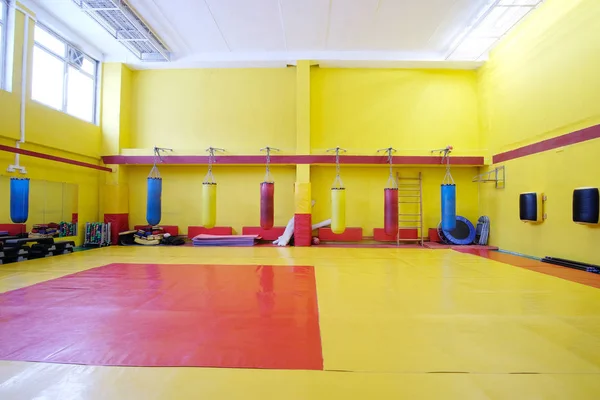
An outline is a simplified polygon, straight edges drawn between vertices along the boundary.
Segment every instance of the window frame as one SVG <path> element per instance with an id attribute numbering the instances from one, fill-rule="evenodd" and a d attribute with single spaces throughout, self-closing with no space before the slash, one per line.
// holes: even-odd
<path id="1" fill-rule="evenodd" d="M 8 23 L 9 9 L 9 5 L 8 0 L 0 0 L 0 3 L 4 4 L 3 11 L 0 16 L 0 30 L 2 34 L 2 40 L 0 40 L 0 89 L 5 90 L 6 88 L 5 82 L 6 78 L 7 65 L 8 51 L 8 41 L 7 39 L 8 31 L 7 27 Z"/>
<path id="2" fill-rule="evenodd" d="M 62 93 L 63 95 L 61 108 L 57 110 L 80 120 L 97 125 L 98 119 L 98 87 L 100 62 L 73 44 L 44 24 L 38 21 L 35 28 L 39 28 L 65 44 L 65 57 L 54 52 L 35 40 L 34 34 L 34 48 L 37 47 L 39 49 L 63 62 L 63 72 L 64 76 Z M 72 114 L 67 111 L 68 99 L 68 83 L 69 85 L 68 72 L 70 66 L 93 80 L 93 101 L 92 120 L 88 121 Z M 93 73 L 89 73 L 70 59 L 71 50 L 81 53 L 84 58 L 92 62 L 94 69 Z M 52 108 L 57 109 L 45 104 L 32 98 L 32 100 Z"/>

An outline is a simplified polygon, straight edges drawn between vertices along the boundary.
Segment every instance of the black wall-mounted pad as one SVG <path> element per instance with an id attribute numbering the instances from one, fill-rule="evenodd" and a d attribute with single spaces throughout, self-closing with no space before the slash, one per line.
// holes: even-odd
<path id="1" fill-rule="evenodd" d="M 578 189 L 575 189 L 573 193 L 573 212 L 572 217 L 574 222 L 578 223 L 593 224 L 598 224 L 600 221 L 600 192 L 598 188 L 582 188 Z"/>
<path id="2" fill-rule="evenodd" d="M 525 221 L 538 221 L 538 210 L 537 193 L 522 193 L 519 200 L 520 220 Z"/>

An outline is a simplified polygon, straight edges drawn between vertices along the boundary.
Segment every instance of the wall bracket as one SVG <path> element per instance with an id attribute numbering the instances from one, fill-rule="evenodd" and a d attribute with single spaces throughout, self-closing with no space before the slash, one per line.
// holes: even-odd
<path id="1" fill-rule="evenodd" d="M 505 166 L 501 166 L 489 171 L 478 175 L 473 178 L 472 182 L 481 182 L 486 183 L 491 182 L 495 183 L 495 188 L 500 189 L 505 189 Z"/>

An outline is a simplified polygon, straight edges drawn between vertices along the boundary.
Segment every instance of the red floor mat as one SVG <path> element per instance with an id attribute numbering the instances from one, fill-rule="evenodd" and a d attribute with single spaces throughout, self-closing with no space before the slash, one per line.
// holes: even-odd
<path id="1" fill-rule="evenodd" d="M 441 243 L 435 242 L 424 242 L 424 247 L 431 249 L 451 249 L 459 251 L 465 250 L 469 251 L 470 250 L 498 250 L 498 247 L 493 246 L 479 245 L 449 245 Z"/>
<path id="2" fill-rule="evenodd" d="M 471 249 L 454 249 L 460 252 L 479 256 L 515 266 L 527 269 L 585 285 L 597 288 L 600 288 L 600 275 L 560 266 L 544 263 L 540 261 L 529 258 L 494 251 Z"/>
<path id="3" fill-rule="evenodd" d="M 111 264 L 6 293 L 0 294 L 0 359 L 5 360 L 124 366 L 190 366 L 244 368 L 323 370 L 314 269 L 308 266 L 284 267 L 260 266 L 206 265 Z"/>

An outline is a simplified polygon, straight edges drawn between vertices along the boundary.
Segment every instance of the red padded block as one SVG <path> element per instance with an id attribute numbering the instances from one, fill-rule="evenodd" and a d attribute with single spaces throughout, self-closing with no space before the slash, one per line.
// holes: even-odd
<path id="1" fill-rule="evenodd" d="M 430 243 L 431 242 L 441 242 L 441 240 L 439 236 L 438 231 L 436 228 L 429 228 L 428 234 Z"/>
<path id="2" fill-rule="evenodd" d="M 161 228 L 162 228 L 165 233 L 168 233 L 173 236 L 177 236 L 179 235 L 178 226 L 164 225 L 157 225 Z M 133 228 L 136 230 L 144 230 L 151 227 L 148 225 L 137 225 Z"/>
<path id="3" fill-rule="evenodd" d="M 4 360 L 97 365 L 157 367 L 204 367 L 323 370 L 323 363 L 314 268 L 310 266 L 141 264 L 111 264 L 0 294 L 0 359 Z"/>
<path id="4" fill-rule="evenodd" d="M 274 227 L 270 229 L 265 230 L 260 227 L 242 227 L 242 235 L 257 235 L 261 237 L 261 239 L 268 240 L 276 240 L 285 233 L 285 227 Z"/>
<path id="5" fill-rule="evenodd" d="M 312 241 L 312 218 L 311 214 L 295 214 L 294 219 L 294 245 L 298 247 L 306 247 L 311 245 Z"/>
<path id="6" fill-rule="evenodd" d="M 401 229 L 399 230 L 400 234 L 400 240 L 405 239 L 418 239 L 418 229 L 414 228 L 416 229 Z"/>
<path id="7" fill-rule="evenodd" d="M 374 240 L 379 241 L 396 241 L 396 237 L 386 234 L 383 228 L 374 228 Z M 400 239 L 418 239 L 418 229 L 400 229 L 399 231 L 400 235 Z"/>
<path id="8" fill-rule="evenodd" d="M 188 226 L 188 238 L 191 239 L 196 236 L 200 234 L 219 235 L 233 235 L 233 231 L 232 227 L 215 227 L 208 229 L 204 227 L 200 226 Z"/>
<path id="9" fill-rule="evenodd" d="M 15 236 L 19 234 L 25 233 L 27 232 L 26 225 L 24 224 L 0 224 L 0 231 L 7 231 L 10 236 Z"/>
<path id="10" fill-rule="evenodd" d="M 360 242 L 363 238 L 363 232 L 362 228 L 358 227 L 347 227 L 342 234 L 334 234 L 330 228 L 320 228 L 318 231 L 318 236 L 321 241 L 344 242 Z"/>
<path id="11" fill-rule="evenodd" d="M 128 213 L 124 213 L 120 214 L 104 214 L 104 223 L 111 223 L 111 243 L 114 245 L 118 244 L 119 238 L 119 233 L 122 232 L 128 231 L 129 229 Z"/>
<path id="12" fill-rule="evenodd" d="M 373 232 L 374 240 L 379 241 L 396 241 L 396 237 L 392 236 L 386 234 L 384 229 L 382 228 L 374 228 Z"/>

